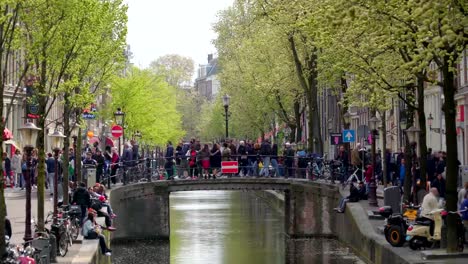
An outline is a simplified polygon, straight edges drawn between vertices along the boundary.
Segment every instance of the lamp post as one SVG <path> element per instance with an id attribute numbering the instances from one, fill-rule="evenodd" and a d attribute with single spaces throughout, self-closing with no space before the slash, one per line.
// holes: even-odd
<path id="1" fill-rule="evenodd" d="M 27 162 L 26 160 L 27 166 L 25 178 L 26 180 L 26 204 L 25 206 L 26 212 L 24 241 L 28 242 L 32 240 L 31 224 L 31 182 L 32 174 L 31 176 L 32 158 L 33 144 L 35 144 L 37 137 L 38 133 L 41 129 L 35 126 L 34 123 L 27 121 L 24 126 L 18 129 L 20 131 L 22 139 L 25 145 L 24 148 L 24 153 L 26 154 Z"/>
<path id="2" fill-rule="evenodd" d="M 222 99 L 223 100 L 223 104 L 225 111 L 225 115 L 226 131 L 225 135 L 227 140 L 229 136 L 228 121 L 229 123 L 229 112 L 228 112 L 230 101 L 230 96 L 226 94 L 225 94 Z"/>
<path id="3" fill-rule="evenodd" d="M 376 137 L 378 133 L 377 128 L 378 124 L 380 120 L 374 115 L 369 121 L 369 123 L 371 130 L 371 136 L 372 142 L 371 146 L 372 164 L 372 170 L 371 181 L 369 187 L 369 198 L 368 196 L 370 206 L 378 206 L 377 198 L 376 194 L 377 186 L 375 177 L 376 159 Z"/>
<path id="4" fill-rule="evenodd" d="M 53 194 L 54 192 L 53 201 L 53 209 L 54 223 L 57 223 L 58 207 L 57 209 L 58 199 L 58 160 L 61 146 L 62 146 L 65 136 L 56 127 L 53 134 L 48 135 L 51 139 L 54 148 L 53 148 L 55 164 L 55 169 L 53 182 L 54 187 Z"/>
<path id="5" fill-rule="evenodd" d="M 114 114 L 115 121 L 117 125 L 122 126 L 123 133 L 122 134 L 123 141 L 125 144 L 125 130 L 123 127 L 123 126 L 125 119 L 125 113 L 120 109 L 122 108 L 117 108 L 117 110 Z M 119 137 L 119 155 L 121 155 L 121 137 Z"/>

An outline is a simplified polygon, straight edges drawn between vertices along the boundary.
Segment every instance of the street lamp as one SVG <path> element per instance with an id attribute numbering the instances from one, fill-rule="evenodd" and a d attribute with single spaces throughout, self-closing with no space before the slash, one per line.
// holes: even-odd
<path id="1" fill-rule="evenodd" d="M 377 186 L 375 177 L 376 159 L 376 137 L 378 133 L 378 132 L 377 128 L 380 121 L 375 115 L 369 120 L 369 124 L 371 131 L 371 136 L 372 142 L 371 146 L 372 160 L 372 172 L 371 179 L 369 187 L 369 205 L 372 206 L 378 206 L 377 198 L 376 194 Z"/>
<path id="2" fill-rule="evenodd" d="M 413 126 L 412 126 L 406 130 L 406 132 L 408 139 L 410 143 L 415 143 L 417 140 L 418 135 L 420 132 L 421 131 L 417 128 Z"/>
<path id="3" fill-rule="evenodd" d="M 344 124 L 345 122 L 344 127 L 345 129 L 349 128 L 351 121 L 351 114 L 348 112 L 346 112 L 343 116 Z"/>
<path id="4" fill-rule="evenodd" d="M 230 96 L 226 94 L 222 97 L 223 103 L 223 105 L 225 109 L 225 113 L 226 131 L 226 138 L 227 140 L 229 136 L 228 123 L 229 115 L 228 110 L 230 102 Z"/>
<path id="5" fill-rule="evenodd" d="M 57 219 L 58 211 L 57 207 L 58 201 L 58 160 L 61 146 L 62 146 L 65 136 L 56 127 L 53 133 L 48 136 L 51 138 L 53 148 L 55 163 L 55 170 L 53 182 L 53 191 L 54 195 L 53 200 L 53 209 L 54 223 L 56 223 Z"/>
<path id="6" fill-rule="evenodd" d="M 27 159 L 27 166 L 25 178 L 26 180 L 26 205 L 25 234 L 24 238 L 23 238 L 26 243 L 32 240 L 31 223 L 31 180 L 32 176 L 30 172 L 31 172 L 32 162 L 32 156 L 33 146 L 36 142 L 37 137 L 38 133 L 41 129 L 35 126 L 34 123 L 27 121 L 25 125 L 18 129 L 21 135 L 23 141 L 25 145 L 23 150 L 26 155 Z"/>
<path id="7" fill-rule="evenodd" d="M 121 126 L 125 123 L 124 122 L 125 113 L 121 111 L 121 108 L 117 108 L 117 110 L 118 111 L 114 112 L 114 116 L 116 124 Z"/>
<path id="8" fill-rule="evenodd" d="M 117 108 L 117 110 L 114 114 L 115 121 L 117 125 L 122 126 L 122 130 L 123 132 L 122 134 L 123 142 L 125 142 L 125 137 L 124 139 L 125 134 L 125 130 L 123 126 L 124 125 L 125 117 L 125 112 L 121 111 L 121 108 Z M 119 137 L 119 155 L 121 155 L 121 137 Z"/>

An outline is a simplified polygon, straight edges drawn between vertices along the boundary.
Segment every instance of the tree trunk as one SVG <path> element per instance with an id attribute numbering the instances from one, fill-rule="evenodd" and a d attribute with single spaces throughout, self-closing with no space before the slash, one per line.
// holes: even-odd
<path id="1" fill-rule="evenodd" d="M 69 202 L 69 194 L 68 196 L 69 188 L 68 190 L 69 184 L 69 177 L 70 177 L 68 168 L 69 166 L 69 158 L 70 138 L 71 132 L 70 123 L 70 119 L 71 111 L 69 98 L 70 94 L 65 92 L 64 97 L 64 112 L 63 119 L 64 133 L 66 137 L 64 140 L 63 164 L 63 180 L 62 184 L 63 196 L 63 204 L 68 206 Z"/>
<path id="2" fill-rule="evenodd" d="M 405 151 L 404 155 L 405 163 L 405 168 L 404 191 L 403 203 L 408 203 L 410 202 L 410 198 L 412 186 L 412 181 L 413 175 L 412 177 L 413 157 L 413 151 L 411 143 L 407 137 L 406 138 Z M 407 126 L 408 128 L 414 125 L 414 113 L 413 109 L 409 108 L 408 107 L 406 111 L 407 119 Z M 396 170 L 399 171 L 399 168 Z"/>
<path id="3" fill-rule="evenodd" d="M 309 152 L 316 153 L 323 156 L 323 140 L 321 135 L 321 131 L 320 116 L 317 97 L 318 95 L 318 84 L 317 77 L 318 79 L 317 64 L 317 51 L 315 47 L 311 53 L 310 57 L 308 61 L 308 86 L 309 84 L 308 102 L 309 116 L 308 114 L 309 134 Z"/>
<path id="4" fill-rule="evenodd" d="M 37 174 L 37 207 L 38 229 L 40 232 L 44 232 L 45 220 L 45 208 L 44 204 L 45 200 L 45 154 L 46 151 L 45 146 L 45 116 L 41 116 L 38 120 L 38 127 L 42 129 L 38 134 L 37 141 L 37 150 L 38 161 L 36 170 Z M 39 108 L 41 109 L 39 113 L 45 113 L 46 105 L 41 105 L 44 103 L 40 103 Z M 35 176 L 31 174 L 32 178 Z"/>
<path id="5" fill-rule="evenodd" d="M 387 181 L 387 177 L 388 169 L 386 160 L 387 146 L 386 147 L 387 141 L 387 136 L 386 117 L 386 111 L 383 111 L 382 116 L 381 122 L 382 126 L 382 131 L 381 135 L 382 139 L 382 155 L 381 159 L 382 165 L 382 176 L 384 187 L 385 188 L 386 188 L 388 183 Z"/>
<path id="6" fill-rule="evenodd" d="M 293 107 L 294 105 L 295 124 L 295 133 L 297 130 L 297 134 L 291 134 L 294 135 L 294 139 L 293 137 L 290 142 L 295 142 L 302 139 L 302 135 L 301 118 L 300 104 L 299 100 L 295 99 Z"/>
<path id="7" fill-rule="evenodd" d="M 81 163 L 82 136 L 82 131 L 81 126 L 78 131 L 76 146 L 75 155 L 76 165 L 75 170 L 77 181 L 78 182 L 82 182 Z M 78 120 L 78 116 L 77 114 L 77 118 Z"/>
<path id="8" fill-rule="evenodd" d="M 419 126 L 420 131 L 419 136 L 419 148 L 420 156 L 419 160 L 420 170 L 420 186 L 425 189 L 426 188 L 427 156 L 426 133 L 426 119 L 424 109 L 424 75 L 418 75 L 417 80 L 417 95 L 418 105 L 417 110 Z"/>
<path id="9" fill-rule="evenodd" d="M 445 98 L 445 103 L 443 107 L 446 122 L 445 126 L 446 134 L 445 133 L 447 150 L 446 169 L 446 209 L 449 211 L 457 211 L 457 190 L 458 162 L 456 123 L 456 107 L 455 96 L 456 88 L 454 72 L 449 69 L 449 63 L 453 58 L 446 56 L 443 59 L 443 65 L 440 65 L 441 67 L 443 79 L 443 90 Z M 455 214 L 449 214 L 447 217 L 447 252 L 451 253 L 453 252 L 457 252 L 457 228 Z"/>

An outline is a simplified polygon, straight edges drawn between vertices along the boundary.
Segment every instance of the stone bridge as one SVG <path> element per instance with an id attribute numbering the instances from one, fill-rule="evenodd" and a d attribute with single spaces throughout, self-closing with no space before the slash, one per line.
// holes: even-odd
<path id="1" fill-rule="evenodd" d="M 135 184 L 118 187 L 112 190 L 110 199 L 113 209 L 118 215 L 114 223 L 117 228 L 113 235 L 113 240 L 154 239 L 169 239 L 170 233 L 169 196 L 171 192 L 202 190 L 240 190 L 244 191 L 255 190 L 275 190 L 284 192 L 285 198 L 285 233 L 291 238 L 313 237 L 320 236 L 333 236 L 332 228 L 336 225 L 333 210 L 337 205 L 340 195 L 337 186 L 301 180 L 270 178 L 226 178 L 228 179 L 204 180 L 191 180 L 161 181 Z"/>

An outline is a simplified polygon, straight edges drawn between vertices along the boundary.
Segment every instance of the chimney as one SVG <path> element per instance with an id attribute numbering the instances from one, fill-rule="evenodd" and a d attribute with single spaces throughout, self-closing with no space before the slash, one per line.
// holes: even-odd
<path id="1" fill-rule="evenodd" d="M 210 63 L 213 59 L 213 54 L 208 54 L 208 63 Z"/>

